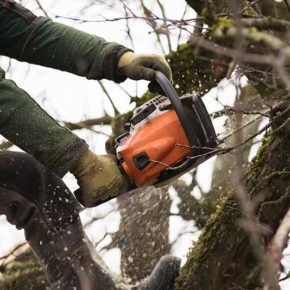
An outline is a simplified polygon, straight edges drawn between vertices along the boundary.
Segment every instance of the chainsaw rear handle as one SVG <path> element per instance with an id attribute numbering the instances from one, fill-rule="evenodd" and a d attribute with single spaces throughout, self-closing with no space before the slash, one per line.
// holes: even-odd
<path id="1" fill-rule="evenodd" d="M 165 94 L 166 97 L 168 97 L 171 103 L 174 108 L 179 119 L 182 125 L 189 142 L 190 147 L 194 147 L 198 142 L 198 138 L 195 132 L 196 131 L 194 126 L 189 118 L 186 114 L 181 101 L 177 93 L 172 84 L 169 80 L 162 72 L 158 71 L 155 74 L 155 78 Z"/>

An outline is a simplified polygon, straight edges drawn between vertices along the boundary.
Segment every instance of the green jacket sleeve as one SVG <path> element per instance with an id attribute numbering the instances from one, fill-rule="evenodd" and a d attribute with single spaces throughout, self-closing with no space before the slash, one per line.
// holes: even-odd
<path id="1" fill-rule="evenodd" d="M 102 38 L 95 36 L 86 33 L 62 24 L 56 23 L 49 19 L 35 16 L 32 12 L 26 9 L 12 0 L 0 0 L 0 54 L 17 59 L 18 60 L 53 68 L 69 72 L 92 79 L 100 79 L 104 78 L 120 82 L 124 80 L 116 74 L 116 66 L 121 55 L 130 49 L 118 44 L 106 41 Z"/>
<path id="2" fill-rule="evenodd" d="M 0 134 L 9 140 L 23 150 L 32 155 L 40 162 L 53 171 L 61 177 L 73 168 L 82 154 L 89 149 L 85 141 L 76 136 L 69 130 L 61 126 L 50 116 L 23 90 L 18 87 L 13 81 L 5 79 L 0 73 Z"/>

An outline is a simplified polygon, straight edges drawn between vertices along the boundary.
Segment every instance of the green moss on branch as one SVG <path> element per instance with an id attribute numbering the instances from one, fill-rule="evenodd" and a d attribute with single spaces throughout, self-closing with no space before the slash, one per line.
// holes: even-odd
<path id="1" fill-rule="evenodd" d="M 181 276 L 177 279 L 175 290 L 189 290 L 196 289 L 200 290 L 241 289 L 254 289 L 259 283 L 259 276 L 255 273 L 260 271 L 259 265 L 254 255 L 248 239 L 248 235 L 238 224 L 241 214 L 238 204 L 232 197 L 222 201 L 217 211 L 211 218 L 204 229 L 198 241 L 194 246 L 188 256 L 188 260 L 182 271 Z M 258 196 L 263 196 L 263 200 L 257 205 L 257 216 L 259 221 L 268 225 L 275 232 L 280 220 L 287 211 L 290 200 L 289 188 L 290 156 L 290 136 L 289 132 L 285 130 L 266 140 L 260 150 L 257 156 L 253 161 L 245 176 L 245 181 L 248 191 L 249 197 L 253 199 Z M 267 243 L 270 237 L 265 237 L 264 242 Z"/>

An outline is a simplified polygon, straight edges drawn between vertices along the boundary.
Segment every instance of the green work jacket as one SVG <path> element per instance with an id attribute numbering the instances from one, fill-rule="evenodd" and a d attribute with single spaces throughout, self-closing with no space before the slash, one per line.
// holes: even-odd
<path id="1" fill-rule="evenodd" d="M 130 49 L 116 43 L 108 42 L 101 38 L 52 21 L 51 19 L 36 16 L 31 12 L 12 0 L 0 0 L 0 54 L 22 61 L 45 66 L 73 73 L 91 79 L 107 79 L 119 82 L 125 80 L 116 74 L 116 66 L 121 55 Z M 57 124 L 45 111 L 40 108 L 28 94 L 16 86 L 14 82 L 4 78 L 3 70 L 0 74 L 0 133 L 25 151 L 31 154 L 42 163 L 61 175 L 65 174 L 73 165 L 87 147 L 84 141 L 76 137 L 73 133 Z"/>

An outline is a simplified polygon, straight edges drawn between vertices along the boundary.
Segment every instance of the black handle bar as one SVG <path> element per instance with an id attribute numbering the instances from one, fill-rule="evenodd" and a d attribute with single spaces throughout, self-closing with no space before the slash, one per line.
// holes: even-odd
<path id="1" fill-rule="evenodd" d="M 161 87 L 164 92 L 166 97 L 168 97 L 173 106 L 180 121 L 182 125 L 189 142 L 190 146 L 192 147 L 198 144 L 198 138 L 195 131 L 195 128 L 191 121 L 185 112 L 184 107 L 177 93 L 172 84 L 164 74 L 158 71 L 155 74 L 155 78 L 158 83 Z"/>

